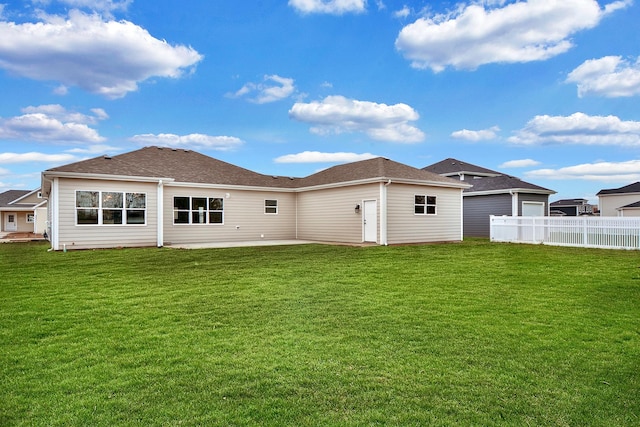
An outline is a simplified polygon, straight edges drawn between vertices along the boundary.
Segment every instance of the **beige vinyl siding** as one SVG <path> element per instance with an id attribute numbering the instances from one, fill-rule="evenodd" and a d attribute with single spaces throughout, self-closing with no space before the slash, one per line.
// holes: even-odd
<path id="1" fill-rule="evenodd" d="M 20 212 L 16 212 L 17 220 L 17 232 L 33 232 L 35 223 L 28 223 L 27 220 L 28 215 L 33 213 L 32 211 L 28 212 L 22 211 L 18 211 Z"/>
<path id="2" fill-rule="evenodd" d="M 19 206 L 22 204 L 37 204 L 41 203 L 44 199 L 36 197 L 38 192 L 34 192 L 34 193 L 20 200 L 17 204 Z"/>
<path id="3" fill-rule="evenodd" d="M 387 214 L 388 232 L 388 243 L 393 244 L 446 241 L 461 241 L 461 219 L 462 205 L 461 189 L 399 184 L 392 183 L 387 188 L 388 210 Z M 436 215 L 415 215 L 414 210 L 414 195 L 436 196 Z"/>
<path id="4" fill-rule="evenodd" d="M 291 192 L 209 189 L 205 188 L 183 187 L 164 185 L 164 244 L 220 242 L 266 240 L 284 240 L 296 238 L 296 194 Z M 222 198 L 224 203 L 223 214 L 223 224 L 174 224 L 174 196 L 193 197 Z M 265 214 L 265 200 L 278 200 L 278 214 Z"/>
<path id="5" fill-rule="evenodd" d="M 59 248 L 76 249 L 145 246 L 156 246 L 157 242 L 157 184 L 133 182 L 71 179 L 59 178 Z M 76 225 L 76 214 L 75 199 L 77 190 L 94 191 L 133 192 L 146 193 L 146 225 Z"/>
<path id="6" fill-rule="evenodd" d="M 640 194 L 636 193 L 634 194 L 606 195 L 599 196 L 599 207 L 601 216 L 620 216 L 619 211 L 616 209 L 624 206 L 640 201 Z"/>
<path id="7" fill-rule="evenodd" d="M 359 243 L 363 242 L 362 208 L 364 200 L 376 200 L 378 205 L 378 231 L 380 226 L 379 214 L 380 210 L 380 184 L 359 185 L 330 189 L 308 191 L 298 194 L 298 238 L 306 240 L 343 242 L 348 243 Z M 361 207 L 360 213 L 355 213 L 355 207 L 358 203 Z"/>
<path id="8" fill-rule="evenodd" d="M 44 206 L 39 208 L 35 209 L 35 223 L 30 225 L 34 226 L 33 227 L 33 231 L 37 233 L 42 234 L 46 230 L 47 218 L 47 209 L 45 204 Z"/>

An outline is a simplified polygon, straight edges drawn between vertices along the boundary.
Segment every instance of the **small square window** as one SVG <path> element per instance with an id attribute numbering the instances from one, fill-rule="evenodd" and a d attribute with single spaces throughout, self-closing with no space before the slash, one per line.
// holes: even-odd
<path id="1" fill-rule="evenodd" d="M 436 196 L 416 195 L 414 197 L 414 213 L 417 215 L 436 215 L 436 207 L 437 205 L 436 200 Z"/>
<path id="2" fill-rule="evenodd" d="M 265 200 L 265 214 L 277 214 L 278 212 L 278 201 L 276 200 Z"/>

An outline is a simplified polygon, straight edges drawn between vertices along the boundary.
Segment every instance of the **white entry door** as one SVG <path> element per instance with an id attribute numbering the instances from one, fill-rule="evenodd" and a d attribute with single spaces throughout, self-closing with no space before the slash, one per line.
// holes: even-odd
<path id="1" fill-rule="evenodd" d="M 371 200 L 369 201 L 364 201 L 363 225 L 364 233 L 364 242 L 377 242 L 377 200 Z"/>
<path id="2" fill-rule="evenodd" d="M 5 219 L 4 230 L 7 231 L 17 231 L 17 214 L 15 213 L 5 213 Z"/>

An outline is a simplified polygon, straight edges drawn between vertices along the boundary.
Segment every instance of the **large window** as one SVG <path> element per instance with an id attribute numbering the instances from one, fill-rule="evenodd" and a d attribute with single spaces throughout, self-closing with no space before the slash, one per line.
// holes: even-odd
<path id="1" fill-rule="evenodd" d="M 223 224 L 223 198 L 194 197 L 176 197 L 174 199 L 174 224 Z"/>
<path id="2" fill-rule="evenodd" d="M 146 193 L 140 193 L 110 192 L 90 191 L 76 191 L 76 223 L 79 225 L 146 225 Z"/>
<path id="3" fill-rule="evenodd" d="M 414 195 L 414 213 L 417 215 L 436 215 L 436 196 L 418 195 Z"/>

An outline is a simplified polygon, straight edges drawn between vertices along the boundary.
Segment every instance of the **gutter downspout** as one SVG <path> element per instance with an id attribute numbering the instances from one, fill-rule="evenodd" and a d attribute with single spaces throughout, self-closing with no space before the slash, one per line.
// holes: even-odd
<path id="1" fill-rule="evenodd" d="M 514 190 L 509 190 L 509 193 L 512 197 L 512 216 L 519 216 L 518 213 L 518 193 L 513 191 Z"/>
<path id="2" fill-rule="evenodd" d="M 52 248 L 56 251 L 60 249 L 59 244 L 59 178 L 55 177 L 52 182 L 51 192 L 49 202 L 54 201 L 49 206 L 52 210 L 51 218 L 52 224 L 50 224 L 51 240 L 51 244 Z"/>
<path id="3" fill-rule="evenodd" d="M 163 202 L 163 181 L 159 179 L 157 187 L 157 247 L 159 248 L 163 247 L 164 236 L 163 235 L 163 225 L 164 227 L 163 212 L 164 208 L 163 207 L 164 203 Z"/>
<path id="4" fill-rule="evenodd" d="M 464 241 L 464 199 L 463 192 L 464 194 L 464 189 L 460 189 L 460 242 Z"/>

